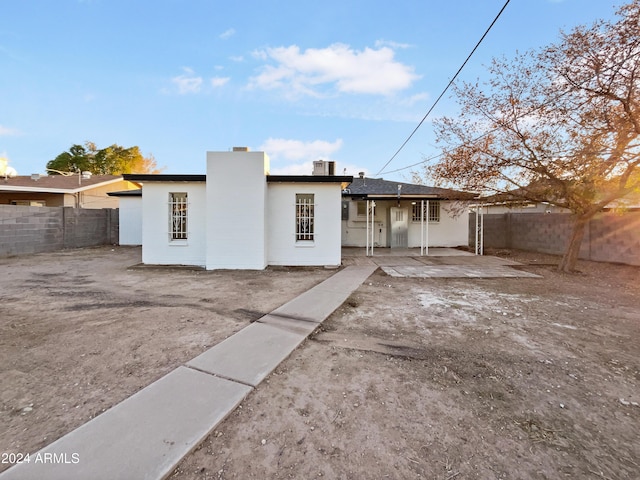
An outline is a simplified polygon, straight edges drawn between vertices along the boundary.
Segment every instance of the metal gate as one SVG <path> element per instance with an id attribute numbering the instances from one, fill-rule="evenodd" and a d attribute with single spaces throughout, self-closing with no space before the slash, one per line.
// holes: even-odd
<path id="1" fill-rule="evenodd" d="M 390 221 L 391 235 L 390 248 L 408 248 L 408 209 L 406 208 L 390 207 Z"/>

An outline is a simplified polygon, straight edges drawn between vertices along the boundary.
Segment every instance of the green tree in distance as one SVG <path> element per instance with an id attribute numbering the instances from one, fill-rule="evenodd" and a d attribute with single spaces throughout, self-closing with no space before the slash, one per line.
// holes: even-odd
<path id="1" fill-rule="evenodd" d="M 450 184 L 468 190 L 490 194 L 508 193 L 510 198 L 538 202 L 545 201 L 570 210 L 573 215 L 572 235 L 558 269 L 564 271 L 574 271 L 586 225 L 603 207 L 640 189 L 640 0 L 635 0 L 618 9 L 615 21 L 598 21 L 589 27 L 581 26 L 562 34 L 559 42 L 546 48 L 517 56 L 514 60 L 494 59 L 488 69 L 490 78 L 489 82 L 457 85 L 455 92 L 461 110 L 457 117 L 444 117 L 435 122 L 438 143 L 445 148 L 441 160 L 426 167 L 425 174 L 440 184 Z"/>
<path id="2" fill-rule="evenodd" d="M 99 150 L 94 143 L 86 141 L 84 145 L 73 144 L 67 151 L 60 154 L 54 159 L 48 162 L 46 166 L 47 170 L 53 174 L 61 172 L 79 172 L 88 171 L 94 174 L 107 174 L 116 175 L 134 173 L 159 173 L 163 170 L 158 167 L 156 162 L 152 155 L 144 157 L 137 146 L 126 148 L 115 144 Z"/>

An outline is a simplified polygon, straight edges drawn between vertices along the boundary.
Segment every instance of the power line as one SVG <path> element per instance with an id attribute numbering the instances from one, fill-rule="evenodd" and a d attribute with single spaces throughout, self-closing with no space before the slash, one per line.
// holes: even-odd
<path id="1" fill-rule="evenodd" d="M 396 173 L 431 161 L 437 159 L 458 148 L 474 144 L 488 135 L 500 130 L 500 127 L 497 127 L 485 132 L 470 140 L 457 145 L 449 149 L 445 149 L 440 153 L 431 156 L 418 162 L 386 172 L 384 173 Z M 560 93 L 556 96 L 537 106 L 526 112 L 516 116 L 515 120 L 526 117 L 549 105 L 553 105 L 563 97 L 569 94 L 571 90 L 567 90 Z M 622 66 L 628 59 L 624 59 L 610 66 L 603 70 L 603 73 L 610 71 Z M 575 85 L 577 86 L 583 86 L 597 76 L 594 75 Z M 631 54 L 631 60 L 635 57 L 640 57 L 640 53 Z"/>
<path id="2" fill-rule="evenodd" d="M 506 8 L 510 1 L 511 0 L 506 0 L 504 5 L 484 33 L 471 52 L 444 89 L 415 128 L 408 137 L 394 154 L 374 176 L 378 176 L 394 159 L 409 141 L 421 126 L 453 83 L 482 42 L 503 12 Z"/>

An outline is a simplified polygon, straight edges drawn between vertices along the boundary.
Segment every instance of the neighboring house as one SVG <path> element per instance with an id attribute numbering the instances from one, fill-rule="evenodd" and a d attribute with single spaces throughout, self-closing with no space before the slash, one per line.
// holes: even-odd
<path id="1" fill-rule="evenodd" d="M 482 207 L 484 214 L 524 213 L 570 213 L 570 210 L 550 204 L 547 202 L 530 202 L 519 200 L 515 201 L 481 201 L 480 203 L 474 204 L 473 208 Z"/>
<path id="2" fill-rule="evenodd" d="M 269 160 L 265 152 L 250 152 L 244 147 L 235 147 L 232 152 L 207 152 L 207 175 L 124 175 L 125 179 L 142 185 L 142 262 L 146 264 L 203 266 L 207 269 L 263 269 L 268 265 L 311 266 L 341 264 L 340 219 L 341 192 L 353 177 L 326 175 L 295 176 L 269 175 Z"/>
<path id="3" fill-rule="evenodd" d="M 482 207 L 484 214 L 525 213 L 571 213 L 570 209 L 551 204 L 546 201 L 530 201 L 519 198 L 515 189 L 516 194 L 508 193 L 503 193 L 477 198 L 477 203 L 473 205 L 474 210 L 478 207 Z M 613 201 L 603 208 L 602 211 L 636 211 L 640 210 L 640 193 L 633 192 L 625 197 Z"/>
<path id="4" fill-rule="evenodd" d="M 378 247 L 404 248 L 421 247 L 452 247 L 468 245 L 468 221 L 467 208 L 468 202 L 474 198 L 473 194 L 452 190 L 365 177 L 363 173 L 342 192 L 342 246 L 364 246 L 371 245 Z"/>
<path id="5" fill-rule="evenodd" d="M 0 177 L 0 204 L 55 207 L 70 207 L 94 209 L 105 208 L 118 208 L 118 198 L 109 196 L 109 192 L 134 189 L 138 187 L 119 176 L 111 175 L 92 175 L 88 174 L 67 176 L 59 175 L 41 175 L 36 174 L 29 176 Z"/>

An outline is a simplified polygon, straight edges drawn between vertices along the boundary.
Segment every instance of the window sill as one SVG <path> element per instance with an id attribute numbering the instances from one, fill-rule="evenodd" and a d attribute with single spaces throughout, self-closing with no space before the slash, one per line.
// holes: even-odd
<path id="1" fill-rule="evenodd" d="M 170 240 L 169 242 L 169 246 L 188 246 L 188 240 Z"/>
<path id="2" fill-rule="evenodd" d="M 301 248 L 305 248 L 314 247 L 315 245 L 315 241 L 296 241 L 295 246 L 296 248 L 300 247 Z"/>

